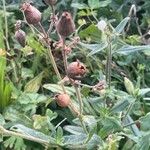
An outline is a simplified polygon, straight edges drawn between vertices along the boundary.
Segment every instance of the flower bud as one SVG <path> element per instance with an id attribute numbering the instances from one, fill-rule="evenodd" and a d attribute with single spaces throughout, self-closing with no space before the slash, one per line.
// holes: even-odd
<path id="1" fill-rule="evenodd" d="M 72 78 L 73 79 L 80 79 L 84 76 L 87 71 L 87 70 L 84 64 L 80 62 L 78 60 L 75 62 L 73 62 L 68 65 L 67 69 L 67 73 L 68 77 Z"/>
<path id="2" fill-rule="evenodd" d="M 102 31 L 103 33 L 105 29 L 106 29 L 107 25 L 107 24 L 104 20 L 100 20 L 102 21 L 99 21 L 97 25 L 98 29 Z"/>
<path id="3" fill-rule="evenodd" d="M 75 25 L 72 18 L 71 14 L 68 12 L 63 12 L 63 13 L 58 22 L 56 26 L 57 30 L 57 31 L 62 38 L 65 38 L 70 35 L 75 31 Z"/>
<path id="4" fill-rule="evenodd" d="M 21 8 L 22 12 L 23 10 L 27 21 L 29 24 L 34 24 L 32 25 L 37 24 L 41 21 L 41 15 L 40 11 L 29 3 L 26 2 L 22 4 Z"/>
<path id="5" fill-rule="evenodd" d="M 50 6 L 54 5 L 56 5 L 54 4 L 58 1 L 56 0 L 44 0 L 47 5 L 52 5 Z"/>
<path id="6" fill-rule="evenodd" d="M 59 106 L 62 107 L 68 107 L 70 103 L 70 99 L 69 95 L 65 94 L 59 94 L 55 96 L 56 101 Z"/>
<path id="7" fill-rule="evenodd" d="M 23 47 L 25 47 L 26 43 L 26 34 L 23 30 L 19 29 L 20 30 L 16 30 L 15 35 L 15 37 L 19 44 Z"/>
<path id="8" fill-rule="evenodd" d="M 124 84 L 126 89 L 129 94 L 133 95 L 134 93 L 134 89 L 135 91 L 133 83 L 128 79 L 129 78 L 124 77 Z"/>

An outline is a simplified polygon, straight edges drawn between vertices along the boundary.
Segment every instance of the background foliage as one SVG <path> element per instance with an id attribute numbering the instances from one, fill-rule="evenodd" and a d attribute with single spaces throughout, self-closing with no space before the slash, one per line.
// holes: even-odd
<path id="1" fill-rule="evenodd" d="M 28 150 L 33 149 L 41 150 L 44 149 L 75 149 L 122 150 L 150 150 L 150 129 L 149 125 L 150 113 L 150 58 L 149 36 L 150 16 L 150 4 L 149 0 L 58 0 L 55 8 L 59 16 L 65 10 L 70 11 L 73 15 L 77 30 L 75 34 L 80 37 L 80 41 L 74 49 L 69 57 L 69 63 L 77 59 L 85 63 L 88 69 L 88 73 L 82 81 L 83 85 L 81 89 L 83 104 L 83 121 L 87 129 L 88 133 L 85 132 L 78 118 L 67 108 L 62 108 L 57 105 L 53 98 L 55 94 L 62 91 L 57 83 L 57 79 L 49 59 L 46 53 L 46 49 L 32 32 L 25 24 L 22 28 L 27 33 L 27 45 L 24 49 L 18 44 L 14 37 L 14 25 L 18 19 L 22 20 L 23 16 L 19 8 L 23 0 L 6 0 L 6 14 L 8 21 L 8 39 L 10 50 L 7 49 L 7 44 L 5 40 L 6 34 L 5 18 L 2 0 L 0 0 L 0 81 L 0 149 Z M 105 68 L 107 56 L 108 43 L 106 40 L 106 33 L 103 33 L 98 29 L 97 24 L 102 18 L 112 28 L 109 34 L 112 38 L 110 43 L 112 47 L 112 65 L 111 63 L 112 73 L 111 89 L 107 88 L 102 91 L 92 91 L 88 85 L 92 86 L 98 83 L 99 80 L 105 79 L 106 72 Z M 42 25 L 48 30 L 48 22 L 51 10 L 42 0 L 33 0 L 33 5 L 37 7 L 42 13 Z M 76 107 L 78 108 L 78 102 L 73 88 L 67 85 L 66 89 Z M 65 76 L 64 68 L 60 56 L 53 51 L 60 73 Z M 136 13 L 131 15 L 129 12 L 133 3 L 136 7 Z M 39 144 L 32 139 L 40 139 L 52 146 L 48 148 L 46 143 Z M 59 40 L 54 30 L 50 37 L 55 41 Z M 29 138 L 13 135 L 10 131 L 27 136 Z"/>

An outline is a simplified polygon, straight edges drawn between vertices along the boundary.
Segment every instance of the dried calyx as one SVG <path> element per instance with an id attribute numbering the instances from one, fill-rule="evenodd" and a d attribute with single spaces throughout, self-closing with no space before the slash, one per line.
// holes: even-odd
<path id="1" fill-rule="evenodd" d="M 60 107 L 68 107 L 70 103 L 70 99 L 69 95 L 65 94 L 57 94 L 56 96 L 55 94 L 55 99 L 57 103 Z"/>
<path id="2" fill-rule="evenodd" d="M 26 2 L 22 4 L 21 9 L 23 11 L 26 18 L 26 21 L 30 24 L 34 24 L 32 25 L 38 24 L 41 20 L 41 12 L 36 8 L 29 3 Z"/>
<path id="3" fill-rule="evenodd" d="M 47 5 L 51 5 L 51 6 L 56 4 L 57 0 L 44 0 Z"/>
<path id="4" fill-rule="evenodd" d="M 68 65 L 67 69 L 67 73 L 68 77 L 76 80 L 79 80 L 86 74 L 87 70 L 84 64 L 82 63 L 78 60 L 75 62 L 73 62 Z"/>
<path id="5" fill-rule="evenodd" d="M 58 21 L 57 25 L 56 26 L 58 34 L 60 35 L 62 39 L 64 39 L 70 35 L 75 31 L 75 25 L 71 15 L 69 12 L 63 12 L 63 13 Z"/>
<path id="6" fill-rule="evenodd" d="M 23 30 L 19 29 L 21 28 L 21 22 L 22 21 L 18 20 L 15 25 L 15 31 L 16 29 L 15 33 L 15 37 L 19 44 L 23 47 L 25 47 L 26 43 L 26 34 Z"/>

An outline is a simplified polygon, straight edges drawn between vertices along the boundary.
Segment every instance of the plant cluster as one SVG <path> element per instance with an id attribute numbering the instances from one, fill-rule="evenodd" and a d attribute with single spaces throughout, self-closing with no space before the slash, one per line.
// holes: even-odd
<path id="1" fill-rule="evenodd" d="M 27 1 L 23 2 L 18 0 L 14 1 L 8 1 L 2 0 L 0 4 L 3 16 L 0 16 L 0 34 L 3 38 L 0 41 L 0 149 L 4 150 L 7 149 L 22 150 L 33 149 L 41 150 L 56 149 L 76 149 L 99 150 L 150 150 L 150 130 L 149 123 L 150 113 L 149 96 L 150 88 L 149 71 L 150 63 L 149 58 L 150 54 L 148 25 L 150 24 L 148 17 L 148 7 L 149 1 L 142 2 L 138 1 L 131 2 L 127 0 L 123 1 L 99 0 L 80 0 L 76 1 L 66 0 L 45 0 L 34 3 Z M 16 9 L 14 5 L 20 7 Z"/>

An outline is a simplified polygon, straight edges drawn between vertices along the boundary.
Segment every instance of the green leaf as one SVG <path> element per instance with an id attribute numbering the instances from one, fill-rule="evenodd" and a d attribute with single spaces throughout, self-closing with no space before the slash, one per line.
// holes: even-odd
<path id="1" fill-rule="evenodd" d="M 91 9 L 95 9 L 100 7 L 100 3 L 99 0 L 88 0 L 88 4 Z"/>
<path id="2" fill-rule="evenodd" d="M 112 109 L 110 110 L 115 113 L 117 112 L 120 112 L 127 108 L 128 105 L 129 107 L 130 101 L 129 103 L 128 99 L 124 99 L 126 100 L 120 101 L 114 105 Z"/>
<path id="3" fill-rule="evenodd" d="M 104 138 L 110 134 L 115 132 L 123 130 L 122 129 L 122 127 L 120 122 L 117 118 L 111 117 L 107 117 L 102 120 L 103 128 L 100 130 L 99 135 L 103 138 Z"/>
<path id="4" fill-rule="evenodd" d="M 94 42 L 98 42 L 99 43 L 101 39 L 101 32 L 97 27 L 96 25 L 92 24 L 90 25 L 85 29 L 80 31 L 79 34 L 80 38 L 86 38 L 90 39 Z"/>
<path id="5" fill-rule="evenodd" d="M 109 5 L 112 1 L 113 0 L 102 0 L 104 1 L 100 1 L 100 7 L 105 7 Z"/>
<path id="6" fill-rule="evenodd" d="M 106 42 L 102 42 L 99 44 L 99 48 L 95 47 L 96 48 L 92 50 L 88 55 L 89 56 L 91 56 L 105 49 L 106 47 L 107 49 L 108 43 Z"/>
<path id="7" fill-rule="evenodd" d="M 4 117 L 0 114 L 0 125 L 4 125 L 5 123 Z"/>
<path id="8" fill-rule="evenodd" d="M 53 92 L 54 93 L 63 93 L 61 86 L 56 84 L 44 84 L 43 86 L 44 88 L 49 90 Z M 70 95 L 74 95 L 75 91 L 74 88 L 65 86 L 65 88 L 68 94 Z"/>
<path id="9" fill-rule="evenodd" d="M 64 127 L 65 130 L 72 134 L 79 135 L 84 133 L 84 131 L 81 127 L 77 126 L 67 125 Z"/>
<path id="10" fill-rule="evenodd" d="M 83 4 L 79 3 L 72 3 L 71 6 L 72 7 L 79 9 L 88 9 L 88 6 L 86 4 L 82 3 Z"/>
<path id="11" fill-rule="evenodd" d="M 142 88 L 144 89 L 139 89 L 139 93 L 142 97 L 143 96 L 146 94 L 150 92 L 150 88 Z"/>
<path id="12" fill-rule="evenodd" d="M 61 127 L 58 127 L 56 134 L 56 143 L 60 145 L 62 144 L 64 140 L 63 135 L 63 131 Z"/>
<path id="13" fill-rule="evenodd" d="M 108 45 L 108 43 L 106 42 L 102 42 L 99 44 L 85 44 L 80 42 L 79 44 L 83 47 L 92 51 L 88 54 L 90 56 L 95 54 L 101 51 L 107 47 Z"/>
<path id="14" fill-rule="evenodd" d="M 120 54 L 127 55 L 134 52 L 143 51 L 147 51 L 145 50 L 149 51 L 150 50 L 150 46 L 148 45 L 138 46 L 124 45 L 124 46 L 117 50 L 116 52 Z"/>
<path id="15" fill-rule="evenodd" d="M 127 17 L 123 19 L 120 23 L 115 29 L 115 33 L 116 32 L 119 34 L 123 31 L 128 22 L 130 18 L 131 17 Z"/>
<path id="16" fill-rule="evenodd" d="M 38 91 L 40 87 L 43 76 L 43 72 L 41 73 L 33 79 L 28 82 L 25 86 L 25 87 L 24 91 L 27 92 L 33 93 L 31 92 L 35 93 L 38 92 Z"/>
<path id="17" fill-rule="evenodd" d="M 140 123 L 141 129 L 141 130 L 145 131 L 149 131 L 150 129 L 150 122 L 149 124 L 150 118 L 150 113 L 147 113 L 147 114 L 139 119 L 141 124 Z"/>
<path id="18" fill-rule="evenodd" d="M 51 137 L 44 134 L 43 133 L 32 129 L 24 126 L 25 125 L 18 124 L 13 126 L 10 128 L 10 129 L 14 131 L 19 132 L 23 134 L 28 135 L 32 137 L 38 138 L 46 141 L 47 142 L 55 144 L 53 143 L 55 143 L 55 139 Z"/>

